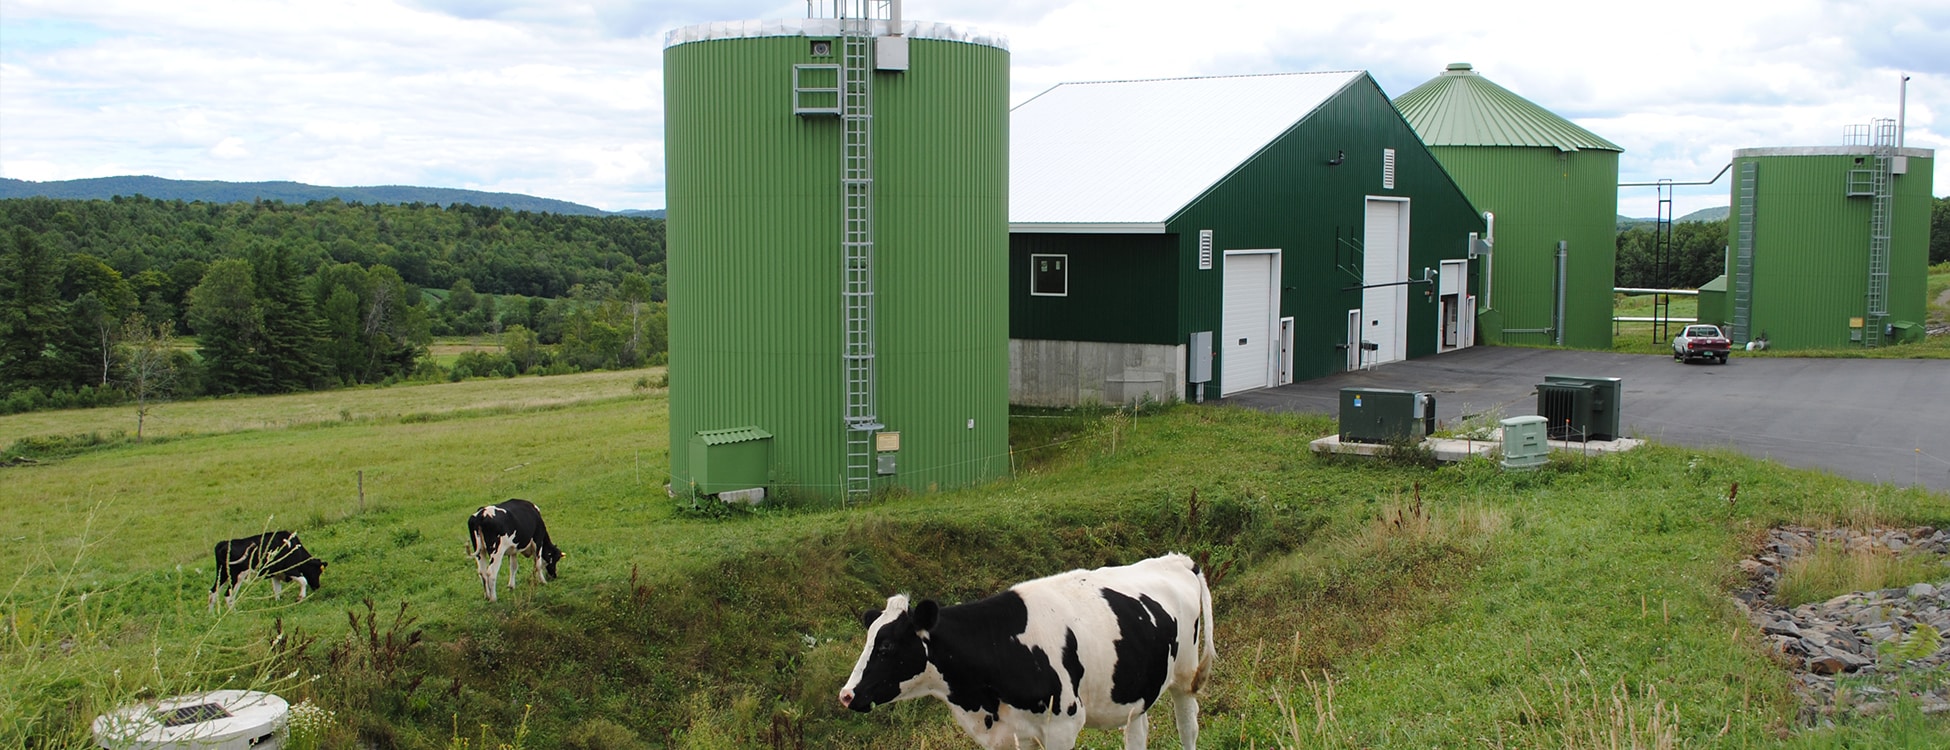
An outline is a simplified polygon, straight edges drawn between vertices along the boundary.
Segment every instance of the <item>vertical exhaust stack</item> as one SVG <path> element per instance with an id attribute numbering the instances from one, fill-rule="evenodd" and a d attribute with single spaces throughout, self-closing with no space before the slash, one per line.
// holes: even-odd
<path id="1" fill-rule="evenodd" d="M 908 39 L 904 34 L 904 24 L 902 18 L 900 0 L 890 0 L 888 7 L 889 15 L 886 34 L 875 38 L 875 70 L 899 72 L 909 70 Z"/>

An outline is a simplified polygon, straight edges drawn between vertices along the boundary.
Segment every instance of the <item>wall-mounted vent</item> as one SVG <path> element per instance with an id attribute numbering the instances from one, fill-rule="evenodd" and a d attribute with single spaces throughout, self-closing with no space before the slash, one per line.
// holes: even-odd
<path id="1" fill-rule="evenodd" d="M 1390 190 L 1395 189 L 1396 161 L 1396 153 L 1394 149 L 1383 149 L 1382 160 L 1383 169 L 1382 174 L 1382 188 Z"/>
<path id="2" fill-rule="evenodd" d="M 1213 266 L 1213 230 L 1200 230 L 1198 242 L 1198 270 L 1211 270 Z"/>

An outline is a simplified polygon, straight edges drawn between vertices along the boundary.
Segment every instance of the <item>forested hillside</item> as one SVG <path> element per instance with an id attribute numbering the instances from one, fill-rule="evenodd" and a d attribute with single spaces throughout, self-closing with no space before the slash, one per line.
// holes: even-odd
<path id="1" fill-rule="evenodd" d="M 211 180 L 178 180 L 149 176 L 120 176 L 40 182 L 0 178 L 0 199 L 39 197 L 80 200 L 109 200 L 116 196 L 133 196 L 213 203 L 251 202 L 265 200 L 298 203 L 334 200 L 372 204 L 401 204 L 417 202 L 439 205 L 462 204 L 561 214 L 599 216 L 606 212 L 591 206 L 522 194 L 446 188 L 391 185 L 383 186 L 321 186 L 289 181 L 235 182 Z"/>
<path id="2" fill-rule="evenodd" d="M 1728 222 L 1723 215 L 1715 220 L 1689 221 L 1685 216 L 1673 224 L 1673 253 L 1669 260 L 1668 277 L 1661 281 L 1656 273 L 1654 253 L 1654 225 L 1641 223 L 1625 227 L 1623 216 L 1617 238 L 1616 285 L 1623 287 L 1654 288 L 1697 288 L 1725 272 L 1725 251 L 1729 238 Z M 1933 198 L 1928 244 L 1928 262 L 1932 264 L 1950 262 L 1950 199 Z M 1700 211 L 1687 217 L 1710 215 L 1709 211 Z"/>
<path id="3" fill-rule="evenodd" d="M 307 203 L 189 203 L 136 197 L 86 201 L 36 198 L 0 201 L 0 399 L 0 411 L 99 404 L 149 396 L 281 392 L 418 377 L 637 366 L 663 357 L 663 220 L 650 218 L 569 216 L 462 205 Z M 423 358 L 431 335 L 486 333 L 502 336 L 507 354 L 473 356 L 447 372 Z M 136 372 L 143 361 L 155 367 L 163 388 Z"/>

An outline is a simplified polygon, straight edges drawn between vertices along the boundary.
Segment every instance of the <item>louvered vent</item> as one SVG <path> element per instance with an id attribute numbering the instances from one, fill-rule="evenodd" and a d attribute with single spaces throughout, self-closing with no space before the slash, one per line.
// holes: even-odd
<path id="1" fill-rule="evenodd" d="M 1382 188 L 1391 190 L 1395 188 L 1396 160 L 1396 153 L 1394 149 L 1384 149 L 1382 159 L 1383 163 Z"/>
<path id="2" fill-rule="evenodd" d="M 1213 230 L 1200 230 L 1198 242 L 1198 270 L 1211 270 L 1213 263 Z"/>

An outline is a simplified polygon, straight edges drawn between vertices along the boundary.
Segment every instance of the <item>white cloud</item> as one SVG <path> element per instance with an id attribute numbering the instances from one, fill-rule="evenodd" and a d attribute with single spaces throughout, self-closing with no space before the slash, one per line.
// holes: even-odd
<path id="1" fill-rule="evenodd" d="M 210 155 L 218 159 L 231 160 L 245 159 L 250 157 L 249 149 L 245 148 L 243 139 L 233 136 L 224 139 L 210 149 Z"/>

